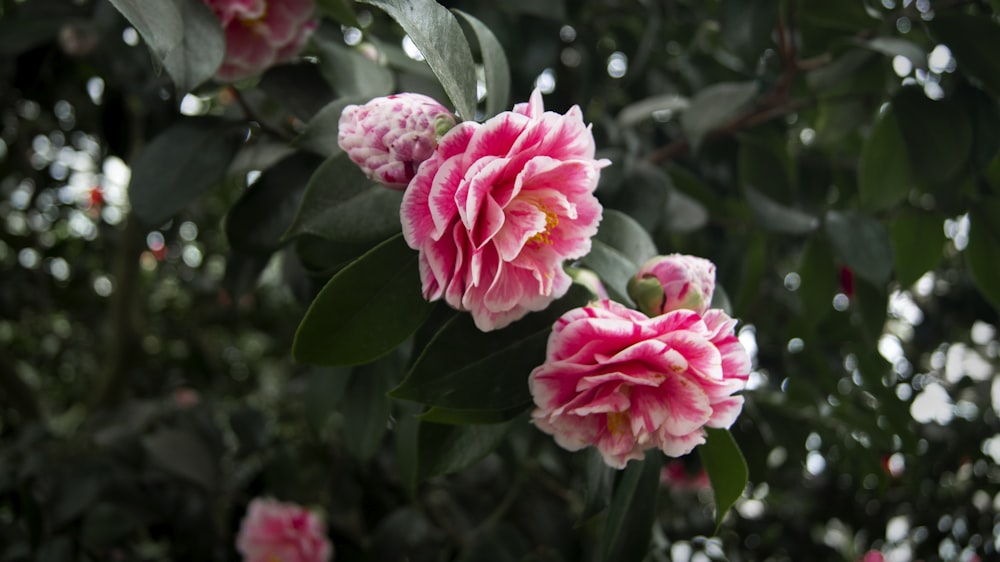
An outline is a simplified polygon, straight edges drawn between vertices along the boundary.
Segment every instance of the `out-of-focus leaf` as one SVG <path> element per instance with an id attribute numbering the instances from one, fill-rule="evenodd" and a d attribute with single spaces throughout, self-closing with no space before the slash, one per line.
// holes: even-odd
<path id="1" fill-rule="evenodd" d="M 373 5 L 383 10 L 396 20 L 414 43 L 438 78 L 462 119 L 469 120 L 475 116 L 476 98 L 476 81 L 474 71 L 475 67 L 470 48 L 458 22 L 452 13 L 433 0 L 359 0 L 363 3 Z"/>
<path id="2" fill-rule="evenodd" d="M 55 38 L 59 31 L 69 22 L 64 18 L 42 18 L 8 17 L 0 20 L 0 56 L 14 56 L 48 42 Z"/>
<path id="3" fill-rule="evenodd" d="M 488 425 L 502 423 L 509 421 L 527 410 L 530 405 L 523 405 L 512 408 L 497 410 L 470 410 L 436 407 L 432 407 L 418 416 L 420 420 L 440 424 L 469 425 Z"/>
<path id="4" fill-rule="evenodd" d="M 761 194 L 778 202 L 792 201 L 795 190 L 792 168 L 793 164 L 788 153 L 784 133 L 771 128 L 761 127 L 754 131 L 739 135 L 740 144 L 738 159 L 740 185 L 750 186 Z"/>
<path id="5" fill-rule="evenodd" d="M 835 265 L 833 251 L 826 239 L 819 236 L 813 236 L 805 243 L 797 272 L 800 277 L 800 284 L 797 290 L 804 308 L 803 315 L 807 324 L 816 325 L 832 308 L 831 303 L 837 288 L 837 269 Z"/>
<path id="6" fill-rule="evenodd" d="M 139 33 L 156 59 L 162 63 L 169 53 L 182 42 L 185 31 L 183 17 L 179 8 L 181 4 L 178 0 L 167 0 L 156 2 L 150 2 L 143 0 L 110 0 L 111 4 L 131 23 Z"/>
<path id="7" fill-rule="evenodd" d="M 289 111 L 297 118 L 304 121 L 310 120 L 322 108 L 334 99 L 334 92 L 321 73 L 319 65 L 309 62 L 276 65 L 268 69 L 263 75 L 257 85 L 271 98 Z"/>
<path id="8" fill-rule="evenodd" d="M 342 152 L 323 163 L 311 177 L 297 215 L 285 237 L 306 233 L 339 242 L 362 243 L 376 242 L 401 231 L 399 209 L 402 199 L 402 192 L 386 188 L 369 181 L 361 170 Z"/>
<path id="9" fill-rule="evenodd" d="M 894 110 L 890 106 L 877 120 L 862 149 L 858 169 L 858 187 L 862 206 L 867 210 L 878 210 L 893 206 L 906 198 L 913 186 L 912 167 Z"/>
<path id="10" fill-rule="evenodd" d="M 214 490 L 217 478 L 217 468 L 205 444 L 197 437 L 191 433 L 175 429 L 165 428 L 143 437 L 142 442 L 151 462 L 156 466 L 172 474 L 200 485 L 207 490 Z"/>
<path id="11" fill-rule="evenodd" d="M 697 200 L 676 189 L 671 189 L 668 194 L 666 205 L 666 211 L 662 227 L 672 232 L 690 232 L 700 229 L 707 224 L 709 217 L 707 209 Z"/>
<path id="12" fill-rule="evenodd" d="M 601 559 L 605 561 L 642 562 L 649 549 L 649 544 L 656 515 L 657 494 L 663 457 L 657 449 L 648 451 L 643 461 L 630 461 L 616 485 L 605 523 Z"/>
<path id="13" fill-rule="evenodd" d="M 664 219 L 669 193 L 672 187 L 671 179 L 663 170 L 643 161 L 638 161 L 627 166 L 623 180 L 624 186 L 608 204 L 632 219 L 648 232 L 652 232 L 656 230 Z"/>
<path id="14" fill-rule="evenodd" d="M 805 212 L 790 208 L 775 202 L 759 192 L 753 186 L 747 185 L 744 188 L 747 201 L 761 228 L 771 231 L 788 234 L 806 234 L 815 230 L 819 227 L 820 223 L 819 219 Z"/>
<path id="15" fill-rule="evenodd" d="M 909 287 L 926 272 L 934 268 L 941 261 L 946 240 L 942 224 L 942 219 L 930 213 L 914 209 L 906 209 L 893 217 L 889 224 L 889 231 L 895 259 L 896 278 L 902 288 Z"/>
<path id="16" fill-rule="evenodd" d="M 122 540 L 135 530 L 142 524 L 142 520 L 136 517 L 135 513 L 117 505 L 109 503 L 99 503 L 88 511 L 83 521 L 80 533 L 80 542 L 90 548 L 105 548 L 109 546 L 120 544 Z"/>
<path id="17" fill-rule="evenodd" d="M 926 23 L 935 37 L 946 45 L 958 62 L 957 71 L 977 79 L 995 96 L 1000 96 L 1000 61 L 992 54 L 1000 51 L 1000 25 L 992 17 L 984 15 L 978 16 L 951 10 L 937 12 L 932 20 Z"/>
<path id="18" fill-rule="evenodd" d="M 133 214 L 148 227 L 159 226 L 201 194 L 217 184 L 223 177 L 245 138 L 244 126 L 213 117 L 184 118 L 161 133 L 148 144 L 135 161 L 129 186 L 129 197 Z"/>
<path id="19" fill-rule="evenodd" d="M 226 217 L 225 228 L 227 238 L 232 248 L 249 253 L 270 253 L 280 248 L 282 235 L 289 227 L 298 210 L 307 182 L 323 160 L 314 155 L 300 152 L 287 157 L 263 172 L 259 177 L 230 209 Z"/>
<path id="20" fill-rule="evenodd" d="M 911 41 L 896 37 L 877 37 L 863 41 L 856 41 L 859 46 L 881 53 L 889 57 L 902 56 L 910 60 L 914 67 L 923 70 L 927 71 L 927 54 L 922 47 Z"/>
<path id="21" fill-rule="evenodd" d="M 688 98 L 675 94 L 664 94 L 637 101 L 626 106 L 618 113 L 616 120 L 619 127 L 632 127 L 649 119 L 662 120 L 669 120 L 681 112 L 687 110 L 690 104 Z"/>
<path id="22" fill-rule="evenodd" d="M 351 375 L 347 368 L 316 367 L 309 371 L 303 398 L 306 418 L 314 430 L 319 431 L 324 428 L 335 407 L 339 404 Z"/>
<path id="23" fill-rule="evenodd" d="M 361 27 L 358 22 L 355 14 L 348 0 L 317 0 L 317 5 L 323 13 L 342 25 L 352 26 L 357 28 Z"/>
<path id="24" fill-rule="evenodd" d="M 246 455 L 264 449 L 267 445 L 270 438 L 267 420 L 263 412 L 250 406 L 242 406 L 229 414 L 229 424 L 239 444 L 238 455 Z"/>
<path id="25" fill-rule="evenodd" d="M 590 447 L 584 453 L 586 458 L 585 475 L 584 506 L 577 523 L 583 523 L 607 508 L 611 501 L 614 481 L 615 471 L 606 464 L 596 448 Z"/>
<path id="26" fill-rule="evenodd" d="M 883 94 L 885 66 L 882 60 L 869 50 L 859 49 L 852 49 L 839 56 L 831 63 L 806 73 L 806 81 L 810 88 L 823 96 L 842 96 L 854 94 L 871 93 Z"/>
<path id="27" fill-rule="evenodd" d="M 731 120 L 741 113 L 748 106 L 755 96 L 758 88 L 756 82 L 727 82 L 715 84 L 699 91 L 692 99 L 689 108 L 681 115 L 681 125 L 684 132 L 693 149 L 697 150 L 706 134 Z"/>
<path id="28" fill-rule="evenodd" d="M 416 253 L 407 247 L 400 234 L 371 250 L 334 276 L 319 293 L 307 311 L 296 333 L 292 349 L 293 357 L 299 361 L 323 365 L 354 365 L 368 362 L 388 353 L 408 337 L 424 322 L 432 307 L 421 295 Z"/>
<path id="29" fill-rule="evenodd" d="M 422 407 L 417 404 L 402 402 L 397 404 L 397 414 L 394 432 L 396 462 L 400 479 L 406 492 L 410 498 L 415 497 L 417 492 L 419 463 L 419 430 L 421 423 L 416 416 Z"/>
<path id="30" fill-rule="evenodd" d="M 391 71 L 364 56 L 360 52 L 318 35 L 314 41 L 320 56 L 320 71 L 328 82 L 341 97 L 369 99 L 390 94 L 393 89 L 394 79 Z"/>
<path id="31" fill-rule="evenodd" d="M 996 310 L 1000 311 L 1000 225 L 1000 199 L 994 198 L 985 201 L 970 211 L 970 220 L 969 241 L 965 251 L 965 260 L 973 280 L 980 292 L 993 306 Z"/>
<path id="32" fill-rule="evenodd" d="M 746 315 L 750 306 L 757 297 L 767 262 L 767 248 L 765 235 L 756 233 L 749 236 L 744 253 L 744 261 L 740 281 L 735 291 L 734 312 L 736 316 Z"/>
<path id="33" fill-rule="evenodd" d="M 487 96 L 485 118 L 489 118 L 508 108 L 511 78 L 508 60 L 502 46 L 489 27 L 473 16 L 460 10 L 454 9 L 452 11 L 465 20 L 476 36 L 482 56 L 485 76 Z"/>
<path id="34" fill-rule="evenodd" d="M 894 96 L 891 103 L 895 111 L 897 120 L 916 178 L 932 183 L 941 183 L 953 178 L 967 163 L 971 152 L 972 140 L 972 128 L 968 115 L 959 106 L 947 100 L 934 101 L 926 97 L 921 89 L 907 86 Z"/>
<path id="35" fill-rule="evenodd" d="M 226 268 L 222 285 L 232 300 L 237 301 L 244 295 L 250 292 L 256 285 L 258 279 L 268 264 L 271 258 L 269 254 L 247 253 L 231 250 L 226 256 Z"/>
<path id="36" fill-rule="evenodd" d="M 509 430 L 516 421 L 512 420 L 502 424 L 488 425 L 469 425 L 463 426 L 439 424 L 422 421 L 419 426 L 418 461 L 418 478 L 422 480 L 431 477 L 461 470 L 474 464 L 485 457 L 500 445 Z"/>
<path id="37" fill-rule="evenodd" d="M 843 212 L 832 210 L 826 214 L 826 231 L 834 248 L 842 261 L 858 275 L 866 279 L 878 287 L 884 286 L 888 281 L 892 272 L 893 254 L 887 231 L 882 224 L 870 216 L 854 212 Z"/>
<path id="38" fill-rule="evenodd" d="M 778 19 L 779 2 L 775 0 L 722 0 L 720 7 L 720 23 L 723 42 L 730 51 L 742 58 L 749 68 L 753 68 L 754 63 L 759 59 L 765 48 L 772 44 L 772 34 Z"/>
<path id="39" fill-rule="evenodd" d="M 387 424 L 392 404 L 386 394 L 393 385 L 402 366 L 399 354 L 395 353 L 386 356 L 373 363 L 356 367 L 351 374 L 343 397 L 342 408 L 345 424 L 343 435 L 344 443 L 350 453 L 362 463 L 366 463 L 374 456 L 387 430 Z"/>
<path id="40" fill-rule="evenodd" d="M 531 371 L 544 362 L 546 343 L 553 324 L 562 314 L 572 308 L 585 305 L 592 297 L 587 289 L 574 284 L 566 295 L 549 305 L 544 311 L 533 313 L 501 330 L 484 333 L 476 329 L 470 315 L 460 314 L 449 320 L 430 342 L 418 358 L 402 383 L 389 394 L 394 397 L 449 409 L 500 411 L 526 407 L 531 401 L 527 380 Z"/>
<path id="41" fill-rule="evenodd" d="M 544 2 L 540 2 L 536 0 L 508 0 L 498 5 L 499 9 L 511 12 L 517 14 L 522 14 L 531 15 L 561 23 L 565 22 L 567 17 L 566 11 L 565 0 L 548 0 Z"/>
<path id="42" fill-rule="evenodd" d="M 294 145 L 329 158 L 343 152 L 338 143 L 339 119 L 345 107 L 363 102 L 362 98 L 340 98 L 329 103 L 317 112 L 309 121 L 304 131 L 293 141 Z"/>
<path id="43" fill-rule="evenodd" d="M 707 434 L 705 443 L 697 448 L 698 453 L 712 486 L 716 510 L 716 521 L 718 529 L 728 511 L 745 490 L 748 478 L 748 470 L 746 462 L 737 444 L 728 430 L 712 428 L 705 428 Z"/>

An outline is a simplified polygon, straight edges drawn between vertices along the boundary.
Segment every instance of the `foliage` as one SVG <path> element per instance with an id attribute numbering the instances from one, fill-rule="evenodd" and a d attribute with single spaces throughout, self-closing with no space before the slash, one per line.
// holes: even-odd
<path id="1" fill-rule="evenodd" d="M 1000 441 L 997 323 L 1000 306 L 1000 96 L 996 2 L 601 1 L 597 2 L 322 0 L 323 21 L 300 61 L 274 66 L 260 78 L 228 86 L 210 81 L 225 47 L 199 1 L 1 0 L 0 5 L 0 265 L 0 560 L 233 559 L 235 529 L 252 498 L 269 496 L 322 509 L 340 560 L 684 560 L 695 550 L 714 560 L 853 560 L 872 547 L 906 559 L 989 559 L 997 554 Z M 708 257 L 718 266 L 716 305 L 730 310 L 755 361 L 744 412 L 730 433 L 712 431 L 707 445 L 679 461 L 691 473 L 707 468 L 714 493 L 668 484 L 659 452 L 614 473 L 588 452 L 567 453 L 530 425 L 527 375 L 541 361 L 552 320 L 591 297 L 580 285 L 551 306 L 493 334 L 476 331 L 468 315 L 420 299 L 415 256 L 399 238 L 399 194 L 370 184 L 335 145 L 342 107 L 401 90 L 427 94 L 477 121 L 525 100 L 536 85 L 558 112 L 579 103 L 607 159 L 597 194 L 606 211 L 591 253 L 572 266 L 596 271 L 613 299 L 629 304 L 627 281 L 651 255 L 678 252 Z"/>

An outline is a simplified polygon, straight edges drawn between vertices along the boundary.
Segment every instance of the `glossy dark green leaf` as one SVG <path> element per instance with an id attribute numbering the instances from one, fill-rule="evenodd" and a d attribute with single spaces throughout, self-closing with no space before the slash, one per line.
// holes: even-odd
<path id="1" fill-rule="evenodd" d="M 746 487 L 748 479 L 748 470 L 746 462 L 737 444 L 728 430 L 709 428 L 705 428 L 707 435 L 706 443 L 700 445 L 697 449 L 699 456 L 711 482 L 716 510 L 716 525 L 720 526 L 728 511 L 742 494 Z"/>
<path id="2" fill-rule="evenodd" d="M 909 87 L 901 89 L 891 101 L 916 179 L 933 183 L 941 183 L 953 178 L 967 163 L 971 153 L 972 141 L 972 127 L 967 113 L 955 103 L 947 100 L 932 101 L 924 95 L 922 89 Z"/>
<path id="3" fill-rule="evenodd" d="M 147 227 L 156 227 L 166 221 L 197 197 L 220 182 L 244 140 L 245 132 L 244 126 L 213 117 L 184 118 L 155 137 L 138 156 L 132 168 L 132 175 L 129 187 L 129 197 L 133 214 Z"/>
<path id="4" fill-rule="evenodd" d="M 263 74 L 257 86 L 282 107 L 286 109 L 301 121 L 309 121 L 320 110 L 334 99 L 335 93 L 320 71 L 320 65 L 304 61 L 302 62 L 277 65 L 270 68 Z"/>
<path id="5" fill-rule="evenodd" d="M 313 429 L 318 432 L 322 431 L 343 396 L 351 375 L 349 368 L 335 367 L 315 367 L 308 372 L 303 400 L 304 400 L 305 416 Z"/>
<path id="6" fill-rule="evenodd" d="M 898 121 L 894 110 L 890 106 L 877 120 L 862 149 L 858 167 L 858 188 L 862 206 L 867 210 L 878 210 L 890 207 L 906 199 L 913 186 L 912 167 Z"/>
<path id="7" fill-rule="evenodd" d="M 911 41 L 897 37 L 876 37 L 865 41 L 859 41 L 856 43 L 860 46 L 885 55 L 889 57 L 902 56 L 906 58 L 912 63 L 914 67 L 923 70 L 927 71 L 927 54 L 925 50 L 915 43 Z"/>
<path id="8" fill-rule="evenodd" d="M 322 12 L 337 22 L 343 25 L 353 26 L 359 28 L 361 27 L 358 22 L 355 14 L 348 0 L 317 0 L 317 5 Z"/>
<path id="9" fill-rule="evenodd" d="M 892 249 L 887 231 L 883 225 L 871 216 L 854 212 L 843 212 L 831 210 L 826 214 L 826 232 L 841 260 L 857 274 L 877 286 L 884 286 L 889 280 L 894 262 Z"/>
<path id="10" fill-rule="evenodd" d="M 390 352 L 409 336 L 424 322 L 432 307 L 421 295 L 416 252 L 407 247 L 400 234 L 376 247 L 331 278 L 311 304 L 297 330 L 292 350 L 293 356 L 298 361 L 323 365 L 355 365 L 369 362 Z"/>
<path id="11" fill-rule="evenodd" d="M 958 72 L 975 78 L 995 96 L 1000 96 L 1000 61 L 993 55 L 1000 50 L 1000 25 L 992 17 L 984 15 L 973 15 L 952 10 L 938 12 L 927 24 L 934 36 L 948 47 L 958 63 Z"/>
<path id="12" fill-rule="evenodd" d="M 318 35 L 314 40 L 319 56 L 319 69 L 328 82 L 341 97 L 361 98 L 365 100 L 390 94 L 393 90 L 394 80 L 392 73 L 389 69 L 366 57 L 359 52 L 322 35 Z"/>
<path id="13" fill-rule="evenodd" d="M 620 251 L 600 240 L 592 239 L 590 252 L 580 260 L 580 264 L 594 271 L 601 280 L 604 287 L 612 299 L 627 304 L 632 304 L 633 302 L 627 291 L 628 283 L 637 272 L 641 265 L 634 262 Z"/>
<path id="14" fill-rule="evenodd" d="M 156 2 L 150 2 L 143 0 L 110 0 L 111 4 L 125 17 L 141 36 L 156 59 L 162 63 L 169 53 L 181 43 L 185 32 L 183 18 L 177 0 L 167 0 Z"/>
<path id="15" fill-rule="evenodd" d="M 419 430 L 421 423 L 417 416 L 421 408 L 418 404 L 403 402 L 397 404 L 396 422 L 394 432 L 396 462 L 400 479 L 403 484 L 403 488 L 410 498 L 414 498 L 417 494 L 419 462 Z"/>
<path id="16" fill-rule="evenodd" d="M 797 290 L 804 309 L 802 315 L 808 324 L 817 324 L 832 308 L 832 300 L 837 289 L 838 272 L 835 264 L 833 250 L 825 238 L 818 236 L 813 236 L 806 243 L 803 249 L 797 272 L 800 277 L 800 284 Z"/>
<path id="17" fill-rule="evenodd" d="M 756 82 L 727 82 L 715 84 L 699 91 L 691 100 L 690 107 L 681 115 L 681 125 L 686 137 L 693 149 L 697 150 L 702 140 L 708 133 L 732 120 L 748 107 L 750 103 L 756 95 L 758 88 Z"/>
<path id="18" fill-rule="evenodd" d="M 345 422 L 342 434 L 345 446 L 352 456 L 363 463 L 367 463 L 377 451 L 387 430 L 387 425 L 392 403 L 386 394 L 395 383 L 404 363 L 398 353 L 392 353 L 372 363 L 355 367 L 351 374 L 344 393 L 341 409 Z"/>
<path id="19" fill-rule="evenodd" d="M 308 122 L 305 129 L 292 143 L 296 146 L 328 158 L 339 154 L 342 150 L 338 143 L 339 119 L 345 107 L 352 104 L 365 103 L 362 98 L 340 98 L 329 103 L 317 112 Z"/>
<path id="20" fill-rule="evenodd" d="M 585 473 L 584 506 L 577 523 L 583 523 L 607 508 L 611 501 L 614 482 L 615 470 L 607 465 L 596 448 L 590 447 L 583 452 L 586 458 Z"/>
<path id="21" fill-rule="evenodd" d="M 573 285 L 567 295 L 551 304 L 545 311 L 533 313 L 501 330 L 481 333 L 475 326 L 469 314 L 459 314 L 447 322 L 424 349 L 401 384 L 390 393 L 393 397 L 448 409 L 496 411 L 527 407 L 532 401 L 528 386 L 528 376 L 533 369 L 544 362 L 547 339 L 554 322 L 569 309 L 585 305 L 591 298 L 590 292 L 581 286 Z"/>
<path id="22" fill-rule="evenodd" d="M 217 480 L 217 466 L 204 442 L 194 434 L 176 429 L 165 428 L 143 437 L 142 442 L 151 463 L 161 469 L 176 476 L 183 478 L 201 486 L 207 490 L 214 490 Z"/>
<path id="23" fill-rule="evenodd" d="M 787 234 L 806 234 L 819 228 L 820 222 L 818 218 L 802 211 L 785 206 L 774 201 L 756 190 L 753 186 L 748 185 L 744 187 L 747 201 L 761 228 L 769 231 Z"/>
<path id="24" fill-rule="evenodd" d="M 489 27 L 473 16 L 460 10 L 454 9 L 452 11 L 465 21 L 473 31 L 477 39 L 483 62 L 486 85 L 486 109 L 485 118 L 491 117 L 509 108 L 509 102 L 511 77 L 509 64 L 504 49 Z"/>
<path id="25" fill-rule="evenodd" d="M 427 61 L 430 67 L 438 78 L 462 119 L 467 120 L 474 118 L 476 103 L 476 81 L 474 71 L 475 67 L 470 48 L 458 22 L 452 13 L 433 0 L 361 0 L 361 2 L 375 6 L 385 11 L 401 26 Z"/>
<path id="26" fill-rule="evenodd" d="M 591 252 L 579 261 L 584 265 L 596 272 L 615 299 L 624 302 L 631 302 L 627 295 L 627 286 L 629 279 L 636 274 L 640 266 L 659 253 L 648 232 L 637 222 L 626 214 L 610 209 L 605 209 L 598 233 L 592 241 Z"/>
<path id="27" fill-rule="evenodd" d="M 440 424 L 421 421 L 418 432 L 418 476 L 420 480 L 461 470 L 474 464 L 485 457 L 499 446 L 514 423 L 524 423 L 524 420 L 514 420 L 503 424 L 487 425 L 468 425 L 464 426 Z"/>
<path id="28" fill-rule="evenodd" d="M 657 449 L 648 451 L 644 460 L 629 462 L 616 485 L 605 523 L 602 541 L 602 560 L 619 562 L 641 562 L 648 553 L 652 530 L 656 517 L 657 494 L 663 457 Z"/>
<path id="29" fill-rule="evenodd" d="M 439 424 L 470 425 L 488 425 L 506 422 L 522 414 L 529 409 L 530 405 L 525 404 L 517 407 L 495 410 L 471 410 L 452 408 L 432 407 L 418 416 L 420 420 Z"/>
<path id="30" fill-rule="evenodd" d="M 720 25 L 723 42 L 734 54 L 742 59 L 751 69 L 766 48 L 773 43 L 772 37 L 775 26 L 778 22 L 778 0 L 722 0 L 720 7 Z"/>
<path id="31" fill-rule="evenodd" d="M 942 219 L 928 212 L 908 208 L 895 215 L 888 225 L 895 261 L 896 278 L 902 288 L 909 287 L 928 271 L 934 269 L 941 260 L 946 240 L 943 228 Z"/>
<path id="32" fill-rule="evenodd" d="M 663 170 L 649 163 L 638 161 L 627 166 L 623 180 L 623 186 L 614 197 L 610 199 L 608 205 L 631 218 L 647 232 L 654 232 L 664 220 L 667 203 L 672 185 L 671 179 Z"/>
<path id="33" fill-rule="evenodd" d="M 230 209 L 226 217 L 225 230 L 230 246 L 239 251 L 251 253 L 271 253 L 280 247 L 283 233 L 288 229 L 297 213 L 307 183 L 322 159 L 312 154 L 299 152 L 287 157 L 265 170 Z"/>
<path id="34" fill-rule="evenodd" d="M 996 310 L 1000 311 L 1000 225 L 1000 199 L 989 199 L 970 212 L 970 222 L 969 241 L 965 251 L 965 261 L 975 284 L 987 301 L 991 303 Z"/>
<path id="35" fill-rule="evenodd" d="M 401 231 L 399 209 L 402 199 L 402 192 L 386 188 L 370 181 L 346 155 L 341 152 L 327 160 L 315 171 L 305 191 L 299 212 L 285 236 L 289 237 L 301 234 L 311 234 L 333 241 L 349 243 L 370 243 L 380 241 Z"/>

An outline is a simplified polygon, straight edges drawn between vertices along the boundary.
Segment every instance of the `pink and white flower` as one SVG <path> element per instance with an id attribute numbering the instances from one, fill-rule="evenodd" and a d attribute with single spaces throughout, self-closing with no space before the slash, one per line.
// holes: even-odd
<path id="1" fill-rule="evenodd" d="M 225 34 L 226 50 L 223 62 L 216 74 L 216 79 L 221 82 L 235 82 L 261 73 L 272 65 L 287 61 L 297 55 L 318 25 L 314 15 L 314 0 L 204 0 L 220 21 Z"/>
<path id="2" fill-rule="evenodd" d="M 639 270 L 629 287 L 630 294 L 643 312 L 653 316 L 680 309 L 689 309 L 703 314 L 709 307 L 713 296 L 715 284 L 715 265 L 710 261 L 696 256 L 677 254 L 663 256 L 657 256 L 647 261 Z"/>
<path id="3" fill-rule="evenodd" d="M 485 331 L 500 329 L 532 311 L 542 310 L 568 290 L 572 280 L 561 268 L 564 261 L 587 255 L 603 211 L 594 194 L 600 169 L 611 162 L 595 159 L 594 137 L 576 105 L 564 115 L 545 111 L 540 92 L 536 89 L 529 100 L 482 123 L 462 122 L 440 139 L 434 155 L 423 163 L 405 193 L 401 209 L 404 238 L 410 247 L 420 251 L 419 265 L 424 297 L 432 301 L 442 298 L 455 309 L 470 311 L 478 329 Z"/>
<path id="4" fill-rule="evenodd" d="M 531 373 L 529 383 L 536 407 L 532 415 L 536 427 L 553 436 L 558 444 L 571 452 L 594 445 L 610 467 L 623 468 L 630 459 L 642 459 L 646 450 L 655 447 L 672 457 L 682 456 L 705 441 L 704 427 L 729 428 L 740 413 L 744 398 L 733 394 L 744 389 L 750 368 L 749 356 L 734 334 L 735 321 L 716 308 L 701 314 L 683 308 L 651 318 L 610 300 L 604 300 L 566 312 L 555 324 L 548 341 L 546 362 Z"/>
<path id="5" fill-rule="evenodd" d="M 246 562 L 270 562 L 278 559 L 284 562 L 328 562 L 332 558 L 333 548 L 325 533 L 325 526 L 321 517 L 296 504 L 284 503 L 272 499 L 257 498 L 250 503 L 247 513 L 241 523 L 237 538 L 237 549 Z"/>
<path id="6" fill-rule="evenodd" d="M 365 173 L 369 177 L 388 187 L 401 190 L 406 188 L 421 163 L 431 157 L 437 145 L 438 130 L 448 130 L 455 125 L 455 117 L 442 105 L 430 97 L 412 93 L 403 93 L 374 99 L 363 105 L 348 105 L 342 112 L 338 127 L 338 144 Z"/>

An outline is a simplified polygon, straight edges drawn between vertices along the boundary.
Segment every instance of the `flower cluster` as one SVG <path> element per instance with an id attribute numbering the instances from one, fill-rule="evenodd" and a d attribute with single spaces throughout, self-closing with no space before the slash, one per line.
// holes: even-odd
<path id="1" fill-rule="evenodd" d="M 552 435 L 560 446 L 573 451 L 595 445 L 607 464 L 622 469 L 630 459 L 641 459 L 648 448 L 658 448 L 673 458 L 688 453 L 705 439 L 704 427 L 728 428 L 740 413 L 744 398 L 733 394 L 744 389 L 750 367 L 749 357 L 735 335 L 735 322 L 720 309 L 684 308 L 685 293 L 666 283 L 659 308 L 670 311 L 651 317 L 607 299 L 568 311 L 556 323 L 549 338 L 546 361 L 531 373 L 529 383 L 536 407 L 532 415 L 535 426 Z M 688 284 L 704 281 L 702 268 L 684 269 L 682 264 L 651 264 L 655 270 L 688 271 Z M 657 260 L 686 260 L 688 256 L 667 256 Z M 709 295 L 714 285 L 714 276 L 707 288 Z"/>
<path id="2" fill-rule="evenodd" d="M 272 65 L 289 60 L 299 52 L 318 25 L 314 15 L 314 0 L 204 0 L 218 18 L 224 31 L 226 43 L 226 53 L 222 64 L 216 74 L 216 79 L 222 82 L 233 82 L 259 74 Z"/>
<path id="3" fill-rule="evenodd" d="M 332 559 L 333 548 L 325 533 L 325 526 L 321 517 L 296 504 L 284 503 L 271 499 L 259 498 L 251 501 L 246 515 L 241 523 L 237 538 L 237 549 L 246 562 L 270 562 L 276 560 L 287 562 L 326 562 Z"/>

